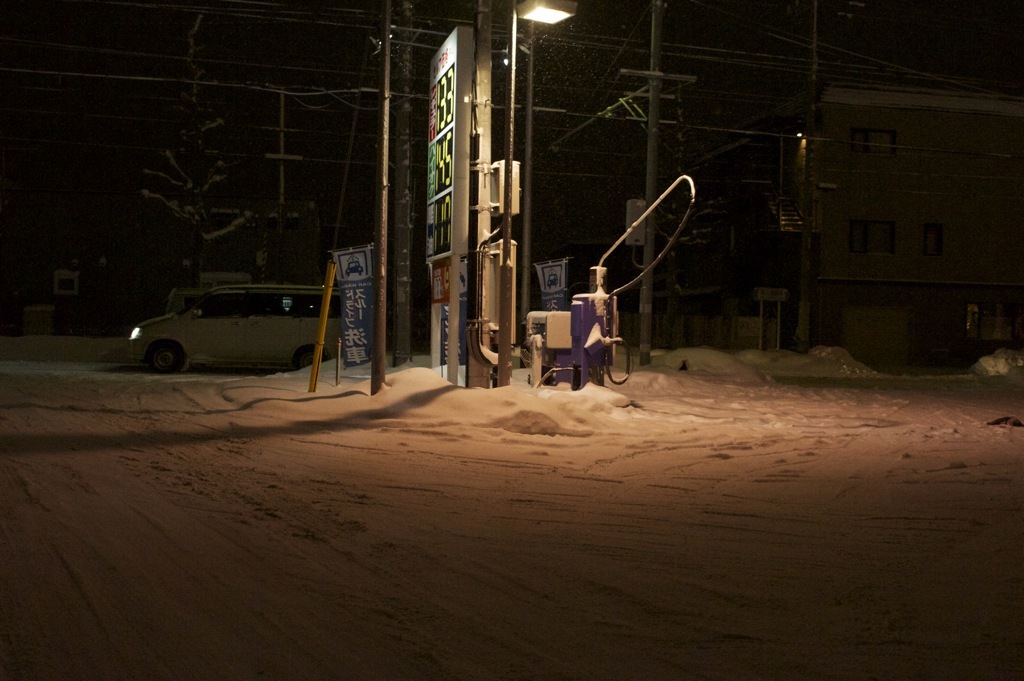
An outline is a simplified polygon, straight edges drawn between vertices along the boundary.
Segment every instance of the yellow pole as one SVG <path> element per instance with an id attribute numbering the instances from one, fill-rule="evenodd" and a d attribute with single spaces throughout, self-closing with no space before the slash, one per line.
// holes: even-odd
<path id="1" fill-rule="evenodd" d="M 335 274 L 336 265 L 333 259 L 328 262 L 323 289 L 323 294 L 314 354 L 311 370 L 309 388 L 308 392 L 315 392 L 322 359 L 324 340 Z M 337 361 L 342 361 L 339 355 Z"/>

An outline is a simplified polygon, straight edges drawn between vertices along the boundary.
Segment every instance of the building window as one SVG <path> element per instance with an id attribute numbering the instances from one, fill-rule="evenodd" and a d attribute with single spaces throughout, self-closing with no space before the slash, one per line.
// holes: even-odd
<path id="1" fill-rule="evenodd" d="M 851 253 L 864 254 L 895 254 L 895 222 L 885 221 L 851 220 L 849 224 L 849 249 Z"/>
<path id="2" fill-rule="evenodd" d="M 54 295 L 63 296 L 77 296 L 79 293 L 79 272 L 76 270 L 62 269 L 54 270 L 54 284 L 53 291 Z"/>
<path id="3" fill-rule="evenodd" d="M 236 209 L 231 209 L 213 208 L 210 212 L 210 218 L 213 228 L 218 231 L 226 229 L 235 220 L 239 217 L 240 211 Z"/>
<path id="4" fill-rule="evenodd" d="M 210 210 L 210 217 L 212 226 L 215 231 L 222 232 L 227 230 L 233 225 L 237 228 L 241 227 L 246 228 L 252 228 L 256 226 L 255 217 L 247 211 L 244 213 L 237 209 L 231 209 L 215 208 Z"/>
<path id="5" fill-rule="evenodd" d="M 1024 304 L 986 303 L 972 303 L 967 305 L 965 334 L 967 338 L 980 340 L 1015 341 L 1024 340 Z"/>
<path id="6" fill-rule="evenodd" d="M 852 153 L 883 155 L 896 155 L 896 130 L 857 128 L 852 128 L 851 133 L 851 149 Z"/>
<path id="7" fill-rule="evenodd" d="M 943 253 L 943 225 L 939 223 L 925 223 L 923 226 L 923 255 L 928 256 L 941 256 Z"/>

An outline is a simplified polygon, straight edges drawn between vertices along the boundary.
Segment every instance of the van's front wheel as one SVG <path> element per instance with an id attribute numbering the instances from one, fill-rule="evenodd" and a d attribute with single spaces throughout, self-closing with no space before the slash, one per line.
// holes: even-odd
<path id="1" fill-rule="evenodd" d="M 158 343 L 151 347 L 147 354 L 147 362 L 152 369 L 159 373 L 173 373 L 178 371 L 183 367 L 185 357 L 183 349 L 175 343 Z"/>

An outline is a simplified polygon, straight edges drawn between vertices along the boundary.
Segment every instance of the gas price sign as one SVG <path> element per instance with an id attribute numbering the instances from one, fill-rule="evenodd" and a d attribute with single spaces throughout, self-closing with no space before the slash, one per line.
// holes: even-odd
<path id="1" fill-rule="evenodd" d="M 427 194 L 427 261 L 453 254 L 453 237 L 468 230 L 468 213 L 464 218 L 461 213 L 468 209 L 468 106 L 460 106 L 467 101 L 471 63 L 471 48 L 466 43 L 471 37 L 467 31 L 456 29 L 434 56 L 431 65 L 432 82 L 429 100 L 428 133 Z"/>

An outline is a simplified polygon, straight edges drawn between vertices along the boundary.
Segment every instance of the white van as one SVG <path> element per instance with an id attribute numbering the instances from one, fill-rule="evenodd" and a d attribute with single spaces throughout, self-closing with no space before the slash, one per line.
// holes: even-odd
<path id="1" fill-rule="evenodd" d="M 290 366 L 301 369 L 313 362 L 323 291 L 321 286 L 258 285 L 245 284 L 218 287 L 210 290 L 190 308 L 182 312 L 169 314 L 142 322 L 133 330 L 130 338 L 131 354 L 134 361 L 145 362 L 156 372 L 167 373 L 202 364 L 261 366 Z M 337 338 L 340 328 L 340 304 L 338 296 L 332 295 L 326 338 Z M 329 343 L 325 343 L 325 356 L 329 356 Z"/>

